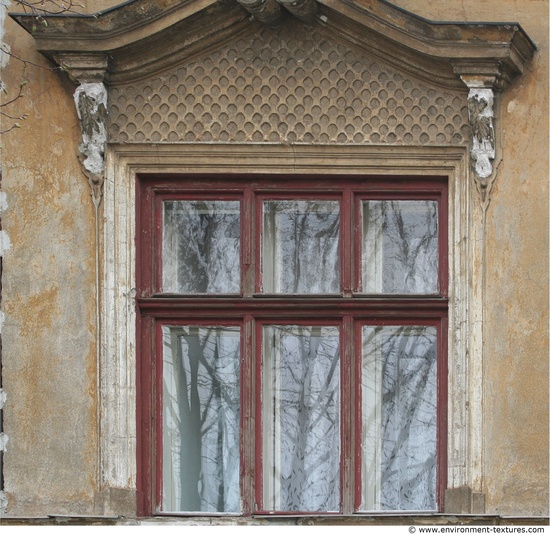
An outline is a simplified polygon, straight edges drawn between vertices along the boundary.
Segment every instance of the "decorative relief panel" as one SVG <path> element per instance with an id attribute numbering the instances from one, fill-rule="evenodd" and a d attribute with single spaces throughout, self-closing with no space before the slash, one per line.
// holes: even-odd
<path id="1" fill-rule="evenodd" d="M 417 145 L 460 145 L 468 143 L 470 132 L 466 94 L 433 89 L 335 41 L 318 29 L 312 29 L 297 22 L 274 29 L 266 27 L 254 35 L 246 36 L 159 77 L 110 88 L 110 142 L 239 142 L 390 144 Z"/>

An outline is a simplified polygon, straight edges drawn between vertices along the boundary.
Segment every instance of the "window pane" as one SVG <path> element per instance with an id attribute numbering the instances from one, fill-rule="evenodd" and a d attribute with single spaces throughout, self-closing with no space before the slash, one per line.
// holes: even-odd
<path id="1" fill-rule="evenodd" d="M 362 416 L 363 420 L 362 439 L 362 510 L 436 510 L 436 430 L 437 416 L 436 331 L 435 327 L 408 326 L 394 327 L 382 327 L 364 326 L 362 332 Z"/>
<path id="2" fill-rule="evenodd" d="M 240 336 L 238 327 L 163 327 L 163 488 L 162 511 L 240 512 L 239 461 L 239 382 Z"/>
<path id="3" fill-rule="evenodd" d="M 369 293 L 393 293 L 432 294 L 438 292 L 438 228 L 437 201 L 422 200 L 376 201 L 363 201 L 363 241 L 362 264 L 362 283 L 363 291 Z"/>
<path id="4" fill-rule="evenodd" d="M 284 511 L 338 511 L 340 502 L 340 479 L 339 462 L 340 458 L 339 343 L 338 327 L 307 327 L 293 326 L 265 326 L 263 333 L 263 394 L 262 401 L 263 421 L 263 505 L 265 510 Z"/>
<path id="5" fill-rule="evenodd" d="M 262 280 L 264 293 L 288 293 L 311 294 L 336 293 L 340 292 L 339 247 L 339 203 L 335 201 L 297 200 L 271 200 L 263 203 L 262 263 Z"/>
<path id="6" fill-rule="evenodd" d="M 240 289 L 240 203 L 236 201 L 165 201 L 163 219 L 163 291 L 177 293 L 238 293 Z"/>

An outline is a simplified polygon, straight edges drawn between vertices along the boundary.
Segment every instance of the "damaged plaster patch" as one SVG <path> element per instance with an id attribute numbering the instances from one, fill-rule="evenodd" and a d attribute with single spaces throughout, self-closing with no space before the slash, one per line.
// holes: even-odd
<path id="1" fill-rule="evenodd" d="M 0 491 L 0 515 L 6 514 L 7 510 L 8 501 L 4 491 Z"/>
<path id="2" fill-rule="evenodd" d="M 3 230 L 1 230 L 0 233 L 0 257 L 3 257 L 6 252 L 10 250 L 11 246 L 11 241 L 7 233 Z"/>
<path id="3" fill-rule="evenodd" d="M 91 174 L 97 176 L 102 174 L 104 169 L 104 151 L 107 138 L 106 126 L 107 110 L 107 91 L 105 85 L 99 82 L 84 83 L 79 86 L 74 93 L 74 97 L 81 128 L 82 142 L 79 147 L 80 154 L 84 157 L 83 164 L 84 168 Z"/>
<path id="4" fill-rule="evenodd" d="M 10 48 L 3 40 L 5 31 L 4 27 L 7 10 L 11 3 L 11 0 L 0 0 L 0 68 L 4 68 L 8 65 L 10 57 Z"/>
<path id="5" fill-rule="evenodd" d="M 0 192 L 0 218 L 2 215 L 8 207 L 7 198 L 6 193 L 1 191 Z"/>
<path id="6" fill-rule="evenodd" d="M 4 433 L 0 433 L 0 451 L 3 452 L 7 452 L 7 445 L 9 440 L 8 435 Z"/>

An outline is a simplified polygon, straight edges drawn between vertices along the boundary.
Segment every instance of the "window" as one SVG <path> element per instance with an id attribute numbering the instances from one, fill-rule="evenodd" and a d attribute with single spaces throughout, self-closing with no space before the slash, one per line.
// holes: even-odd
<path id="1" fill-rule="evenodd" d="M 437 177 L 404 177 L 158 176 L 146 175 L 138 177 L 137 204 L 138 215 L 139 353 L 138 371 L 139 487 L 143 510 L 151 514 L 294 514 L 440 510 L 446 481 L 447 181 Z"/>

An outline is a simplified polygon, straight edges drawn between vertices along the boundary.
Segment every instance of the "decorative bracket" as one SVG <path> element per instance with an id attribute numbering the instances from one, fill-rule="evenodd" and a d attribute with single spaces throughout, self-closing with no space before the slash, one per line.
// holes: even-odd
<path id="1" fill-rule="evenodd" d="M 102 197 L 104 177 L 104 155 L 107 138 L 107 117 L 108 113 L 107 94 L 107 88 L 103 82 L 108 64 L 107 55 L 83 54 L 61 54 L 55 58 L 63 69 L 67 71 L 71 79 L 79 84 L 74 94 L 74 99 L 80 124 L 81 136 L 81 142 L 78 148 L 83 169 L 92 189 L 92 199 L 96 209 L 99 205 Z"/>
<path id="2" fill-rule="evenodd" d="M 474 69 L 460 68 L 455 66 L 455 70 L 469 90 L 468 97 L 468 111 L 471 130 L 471 137 L 470 156 L 476 185 L 484 210 L 488 206 L 490 193 L 495 179 L 493 164 L 496 154 L 496 150 L 494 122 L 494 111 L 495 89 L 498 85 L 499 78 L 498 73 L 498 67 L 491 65 L 483 66 L 477 65 Z"/>
<path id="3" fill-rule="evenodd" d="M 468 97 L 468 109 L 469 119 L 472 131 L 472 137 L 471 154 L 472 162 L 476 175 L 476 179 L 483 191 L 487 193 L 488 182 L 493 172 L 492 162 L 495 157 L 495 138 L 493 122 L 494 112 L 493 113 L 494 94 L 492 89 L 488 88 L 471 88 Z"/>
<path id="4" fill-rule="evenodd" d="M 279 21 L 281 14 L 281 5 L 275 0 L 238 0 L 239 4 L 245 8 L 251 15 L 261 22 L 269 25 L 277 23 Z"/>
<path id="5" fill-rule="evenodd" d="M 280 4 L 284 6 L 287 10 L 299 19 L 306 23 L 310 23 L 314 20 L 317 13 L 317 4 L 315 0 L 277 0 Z"/>
<path id="6" fill-rule="evenodd" d="M 247 11 L 261 22 L 268 24 L 275 24 L 281 19 L 281 6 L 283 6 L 291 13 L 303 22 L 310 23 L 314 20 L 317 12 L 317 4 L 315 0 L 237 0 Z"/>

